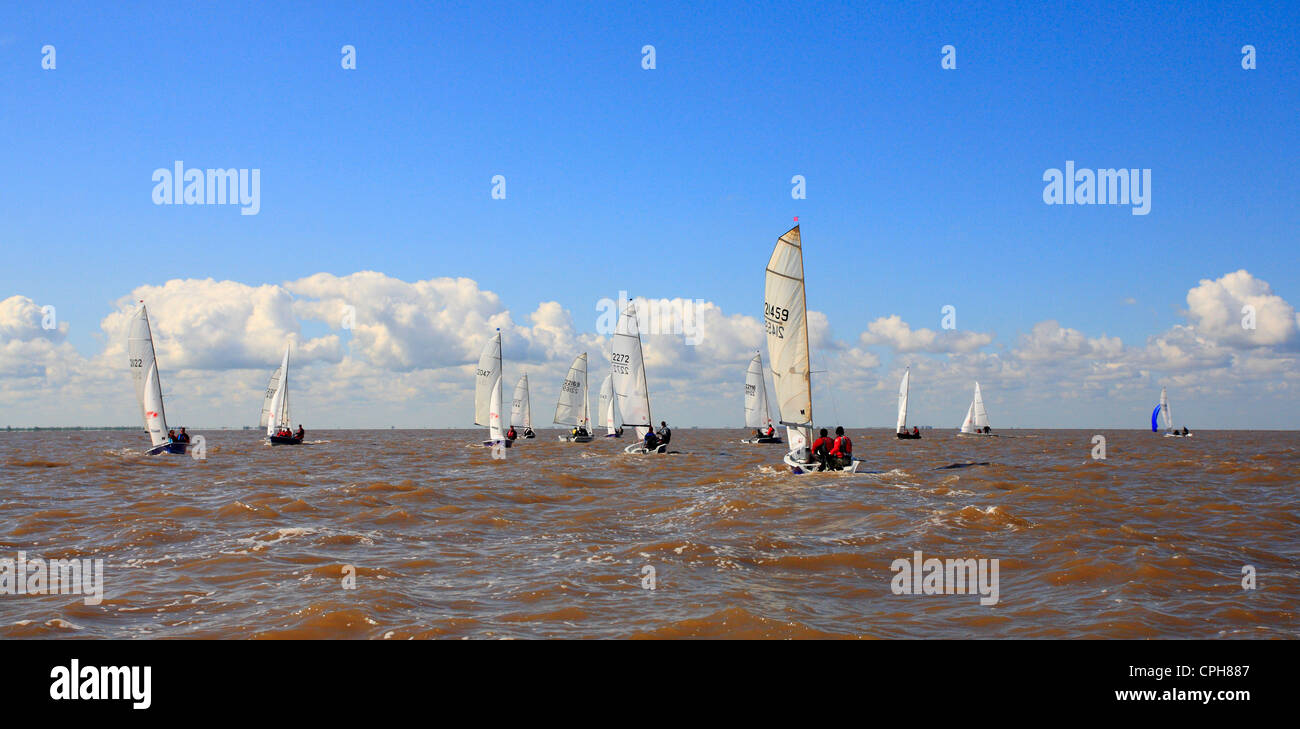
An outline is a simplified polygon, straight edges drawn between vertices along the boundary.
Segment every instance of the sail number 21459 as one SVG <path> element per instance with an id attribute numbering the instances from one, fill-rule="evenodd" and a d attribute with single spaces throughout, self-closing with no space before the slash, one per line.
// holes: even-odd
<path id="1" fill-rule="evenodd" d="M 784 336 L 784 326 L 789 320 L 789 310 L 785 308 L 773 305 L 769 303 L 765 303 L 765 319 L 766 329 L 768 334 L 783 338 Z"/>

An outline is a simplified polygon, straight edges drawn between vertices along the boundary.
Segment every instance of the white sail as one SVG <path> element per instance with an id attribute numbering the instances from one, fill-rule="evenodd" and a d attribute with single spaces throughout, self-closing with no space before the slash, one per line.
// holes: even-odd
<path id="1" fill-rule="evenodd" d="M 1160 399 L 1161 413 L 1162 420 L 1166 431 L 1172 431 L 1173 427 L 1173 422 L 1168 400 L 1166 387 L 1162 387 L 1161 395 Z"/>
<path id="2" fill-rule="evenodd" d="M 502 374 L 501 336 L 499 328 L 496 333 L 485 345 L 482 351 L 476 372 L 475 407 L 475 425 L 490 427 L 490 415 L 494 388 L 498 390 L 496 397 L 499 405 L 499 384 Z"/>
<path id="3" fill-rule="evenodd" d="M 130 324 L 128 335 L 128 356 L 145 430 L 150 434 L 152 446 L 157 446 L 167 441 L 167 428 L 155 352 L 146 308 L 142 303 Z"/>
<path id="4" fill-rule="evenodd" d="M 907 368 L 900 384 L 898 400 L 898 411 L 896 432 L 901 433 L 906 431 L 906 425 L 908 402 L 910 383 L 910 368 Z"/>
<path id="5" fill-rule="evenodd" d="M 498 375 L 490 395 L 489 412 L 489 440 L 500 441 L 504 440 L 504 431 L 502 425 L 502 412 L 503 408 L 501 379 Z"/>
<path id="6" fill-rule="evenodd" d="M 974 405 L 973 403 L 968 407 L 968 411 L 961 425 L 960 432 L 965 433 L 974 433 L 973 420 L 973 415 Z"/>
<path id="7" fill-rule="evenodd" d="M 528 378 L 526 372 L 520 378 L 515 389 L 511 412 L 510 425 L 531 429 L 531 414 Z"/>
<path id="8" fill-rule="evenodd" d="M 281 429 L 289 429 L 288 394 L 288 377 L 289 347 L 286 346 L 281 365 L 272 379 L 275 383 L 275 389 L 271 396 L 268 406 L 264 408 L 263 415 L 267 435 L 272 436 Z"/>
<path id="9" fill-rule="evenodd" d="M 648 431 L 652 429 L 647 380 L 645 372 L 643 355 L 634 301 L 621 314 L 611 345 L 611 366 L 612 384 L 625 425 L 633 425 L 638 439 L 642 439 Z"/>
<path id="10" fill-rule="evenodd" d="M 608 434 L 613 434 L 616 430 L 616 398 L 614 394 L 611 375 L 606 375 L 602 383 L 599 398 L 599 416 L 602 420 Z"/>
<path id="11" fill-rule="evenodd" d="M 765 384 L 765 375 L 762 368 L 761 355 L 757 353 L 750 363 L 746 373 L 745 386 L 745 427 L 766 429 L 771 423 Z"/>
<path id="12" fill-rule="evenodd" d="M 575 358 L 562 384 L 555 414 L 554 422 L 562 425 L 589 427 L 588 416 L 587 353 L 583 352 Z"/>
<path id="13" fill-rule="evenodd" d="M 279 389 L 279 382 L 281 375 L 281 369 L 277 368 L 272 374 L 268 382 L 264 395 L 264 400 L 260 416 L 259 423 L 259 427 L 267 427 L 275 418 L 276 409 L 273 408 L 273 401 Z"/>
<path id="14" fill-rule="evenodd" d="M 780 421 L 787 426 L 788 441 L 792 453 L 806 448 L 810 438 L 813 419 L 810 374 L 810 362 L 800 229 L 797 225 L 778 239 L 766 268 L 764 318 L 766 327 L 768 348 Z"/>
<path id="15" fill-rule="evenodd" d="M 989 420 L 982 398 L 979 382 L 975 382 L 974 397 L 972 405 L 973 413 L 973 425 L 975 429 L 980 430 L 989 425 Z"/>

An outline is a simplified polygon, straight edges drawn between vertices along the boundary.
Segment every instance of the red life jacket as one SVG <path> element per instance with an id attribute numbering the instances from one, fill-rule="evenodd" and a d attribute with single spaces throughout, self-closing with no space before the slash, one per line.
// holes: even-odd
<path id="1" fill-rule="evenodd" d="M 832 445 L 832 440 L 828 437 L 819 437 L 813 442 L 811 450 L 815 455 L 820 449 L 824 448 L 829 449 Z"/>
<path id="2" fill-rule="evenodd" d="M 835 438 L 834 445 L 830 452 L 831 455 L 846 457 L 852 455 L 852 444 L 851 439 L 847 436 L 839 436 Z"/>

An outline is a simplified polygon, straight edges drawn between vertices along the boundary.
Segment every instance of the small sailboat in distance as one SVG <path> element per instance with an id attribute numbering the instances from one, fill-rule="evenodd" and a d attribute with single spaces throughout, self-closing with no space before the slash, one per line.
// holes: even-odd
<path id="1" fill-rule="evenodd" d="M 557 437 L 560 441 L 584 443 L 594 440 L 590 428 L 587 365 L 587 353 L 583 352 L 575 358 L 562 384 L 554 419 L 555 424 L 567 425 L 572 428 L 571 433 Z"/>
<path id="2" fill-rule="evenodd" d="M 599 396 L 598 409 L 599 417 L 603 420 L 603 424 L 607 431 L 604 437 L 609 438 L 620 438 L 623 432 L 622 428 L 617 426 L 616 405 L 617 399 L 613 391 L 612 376 L 607 374 L 602 383 Z"/>
<path id="3" fill-rule="evenodd" d="M 486 447 L 501 445 L 508 448 L 512 442 L 506 438 L 502 426 L 502 343 L 500 329 L 497 327 L 496 334 L 484 345 L 476 372 L 475 405 L 475 424 L 489 428 L 489 438 L 481 443 Z"/>
<path id="4" fill-rule="evenodd" d="M 1158 432 L 1158 417 L 1162 417 L 1165 430 L 1164 437 L 1192 437 L 1192 433 L 1185 428 L 1179 430 L 1174 428 L 1172 416 L 1168 401 L 1167 388 L 1162 386 L 1160 402 L 1153 411 L 1151 417 L 1151 432 Z"/>
<path id="5" fill-rule="evenodd" d="M 783 459 L 795 475 L 813 471 L 819 466 L 810 451 L 813 422 L 811 377 L 804 274 L 800 229 L 797 225 L 778 238 L 766 268 L 765 283 L 765 319 L 767 342 L 781 424 L 787 427 L 787 438 L 790 450 Z M 853 458 L 849 464 L 835 470 L 857 472 L 863 461 Z"/>
<path id="6" fill-rule="evenodd" d="M 959 435 L 974 436 L 997 437 L 997 435 L 992 433 L 989 424 L 988 416 L 983 401 L 979 383 L 975 382 L 973 400 L 959 431 Z"/>
<path id="7" fill-rule="evenodd" d="M 756 353 L 751 360 L 746 372 L 745 385 L 745 426 L 754 429 L 752 437 L 744 439 L 740 442 L 750 444 L 778 444 L 784 442 L 775 432 L 769 410 L 766 388 L 766 379 L 761 360 L 761 353 Z"/>
<path id="8" fill-rule="evenodd" d="M 145 430 L 149 433 L 152 445 L 146 452 L 149 456 L 161 453 L 185 454 L 188 443 L 170 440 L 165 414 L 159 374 L 149 320 L 145 305 L 142 301 L 131 321 L 128 330 L 128 356 Z"/>
<path id="9" fill-rule="evenodd" d="M 651 452 L 645 443 L 646 434 L 653 429 L 642 346 L 634 301 L 629 301 L 628 307 L 622 311 L 611 342 L 611 371 L 612 383 L 625 424 L 633 426 L 638 441 L 625 447 L 624 452 L 630 454 L 643 454 Z M 656 444 L 653 450 L 657 453 L 666 453 L 667 444 Z"/>
<path id="10" fill-rule="evenodd" d="M 896 431 L 896 437 L 899 439 L 921 439 L 919 431 L 915 433 L 908 433 L 906 426 L 907 413 L 910 388 L 910 366 L 905 371 L 904 375 L 900 383 L 898 402 L 898 413 Z"/>
<path id="11" fill-rule="evenodd" d="M 294 445 L 302 443 L 302 436 L 292 432 L 289 410 L 288 379 L 290 346 L 286 345 L 281 365 L 271 375 L 266 391 L 259 424 L 266 428 L 266 434 L 271 445 Z"/>
<path id="12" fill-rule="evenodd" d="M 531 426 L 531 410 L 529 386 L 527 373 L 523 373 L 515 389 L 511 412 L 510 427 L 520 426 L 523 430 L 518 437 L 529 439 L 537 437 Z"/>

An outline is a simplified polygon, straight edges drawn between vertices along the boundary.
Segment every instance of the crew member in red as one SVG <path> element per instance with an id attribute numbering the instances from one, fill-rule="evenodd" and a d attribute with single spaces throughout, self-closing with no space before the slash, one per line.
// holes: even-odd
<path id="1" fill-rule="evenodd" d="M 513 425 L 510 426 L 506 434 L 506 439 L 509 441 L 513 441 L 517 439 L 517 433 Z"/>
<path id="2" fill-rule="evenodd" d="M 845 435 L 842 426 L 837 426 L 835 431 L 836 435 L 829 453 L 830 458 L 829 461 L 831 466 L 837 468 L 849 467 L 852 463 L 852 443 L 850 438 Z"/>
<path id="3" fill-rule="evenodd" d="M 914 425 L 912 432 L 913 435 L 919 435 L 919 428 L 915 426 Z"/>
<path id="4" fill-rule="evenodd" d="M 828 466 L 829 453 L 834 442 L 829 438 L 827 429 L 824 428 L 820 430 L 820 437 L 815 440 L 812 445 L 812 452 L 813 458 L 818 464 L 818 471 L 824 471 Z"/>
<path id="5" fill-rule="evenodd" d="M 765 433 L 768 438 L 773 437 L 775 432 L 774 428 L 770 422 Z"/>

